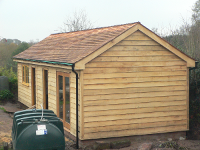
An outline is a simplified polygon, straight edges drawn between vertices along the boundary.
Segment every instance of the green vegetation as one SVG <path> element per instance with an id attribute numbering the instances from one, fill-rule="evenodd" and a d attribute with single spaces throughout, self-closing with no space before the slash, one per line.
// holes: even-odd
<path id="1" fill-rule="evenodd" d="M 25 42 L 22 42 L 16 39 L 14 40 L 8 39 L 6 40 L 4 39 L 0 41 L 0 76 L 4 76 L 8 77 L 10 91 L 8 90 L 6 90 L 0 91 L 0 100 L 3 101 L 13 99 L 15 94 L 15 97 L 17 97 L 18 86 L 17 71 L 17 63 L 13 61 L 12 57 L 22 52 L 30 47 L 30 44 Z M 16 42 L 14 43 L 11 42 Z M 31 44 L 33 44 L 32 42 Z"/>
<path id="2" fill-rule="evenodd" d="M 11 92 L 13 92 L 17 90 L 17 84 L 18 86 L 17 82 L 18 84 L 17 74 L 12 70 L 12 66 L 10 69 L 8 69 L 5 67 L 0 67 L 0 76 L 4 76 L 8 77 L 9 85 Z"/>
<path id="3" fill-rule="evenodd" d="M 18 86 L 18 82 L 17 75 L 14 71 L 13 73 L 12 67 L 9 69 L 8 69 L 4 67 L 0 67 L 0 76 L 4 76 L 8 77 L 9 84 L 10 90 L 4 90 L 0 91 L 0 101 L 13 100 L 14 96 L 15 95 L 17 94 L 18 88 L 17 90 Z"/>
<path id="4" fill-rule="evenodd" d="M 17 72 L 17 63 L 13 61 L 12 57 L 22 52 L 27 49 L 32 45 L 35 43 L 30 43 L 22 42 L 16 39 L 15 40 L 14 39 L 15 43 L 12 43 L 13 40 L 9 39 L 5 40 L 6 39 L 2 39 L 0 42 L 0 67 L 4 67 L 9 69 L 12 68 L 14 72 Z"/>
<path id="5" fill-rule="evenodd" d="M 4 150 L 4 148 L 2 147 L 0 147 L 0 150 Z M 8 150 L 14 150 L 10 148 L 9 148 Z"/>
<path id="6" fill-rule="evenodd" d="M 28 43 L 24 42 L 23 42 L 19 45 L 18 46 L 13 52 L 12 51 L 11 57 L 8 61 L 6 67 L 9 68 L 13 68 L 13 71 L 16 72 L 17 72 L 17 63 L 13 61 L 12 57 L 22 52 L 30 47 L 30 45 Z"/>
<path id="7" fill-rule="evenodd" d="M 200 0 L 197 0 L 192 9 L 192 11 L 191 22 L 187 22 L 183 21 L 183 23 L 181 27 L 180 28 L 170 32 L 171 33 L 167 35 L 169 36 L 161 36 L 174 46 L 176 47 L 193 58 L 199 62 L 200 62 L 200 42 L 199 44 L 200 38 Z M 190 88 L 189 86 L 190 92 L 190 104 L 189 108 L 190 114 L 190 129 L 195 130 L 197 130 L 200 126 L 200 63 L 199 63 L 196 68 L 190 71 Z"/>
<path id="8" fill-rule="evenodd" d="M 0 100 L 8 100 L 13 98 L 14 97 L 13 93 L 12 93 L 8 90 L 3 90 L 1 91 L 0 92 Z"/>
<path id="9" fill-rule="evenodd" d="M 159 148 L 168 148 L 166 149 L 170 148 L 168 149 L 182 150 L 188 150 L 188 148 L 186 147 L 181 147 L 174 141 L 170 141 L 163 143 L 159 145 Z"/>
<path id="10" fill-rule="evenodd" d="M 5 112 L 7 111 L 2 107 L 0 107 L 0 109 L 4 111 Z"/>

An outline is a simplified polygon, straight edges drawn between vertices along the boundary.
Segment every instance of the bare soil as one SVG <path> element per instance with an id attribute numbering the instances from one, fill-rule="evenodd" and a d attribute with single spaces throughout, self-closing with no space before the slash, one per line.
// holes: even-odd
<path id="1" fill-rule="evenodd" d="M 12 122 L 13 121 L 9 114 L 5 112 L 3 111 L 5 110 L 0 109 L 0 147 L 2 147 L 3 143 L 4 142 L 8 142 L 8 143 L 12 140 L 11 138 Z M 0 107 L 2 107 L 1 104 Z"/>

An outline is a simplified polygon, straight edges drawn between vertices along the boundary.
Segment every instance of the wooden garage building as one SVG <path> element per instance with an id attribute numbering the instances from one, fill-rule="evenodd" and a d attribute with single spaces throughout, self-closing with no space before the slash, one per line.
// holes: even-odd
<path id="1" fill-rule="evenodd" d="M 40 104 L 43 104 L 44 108 L 52 110 L 63 120 L 65 128 L 69 132 L 76 137 L 76 76 L 72 68 L 78 73 L 78 81 L 79 131 L 79 136 L 81 140 L 149 134 L 185 131 L 189 130 L 189 68 L 195 67 L 195 60 L 191 58 L 170 44 L 138 22 L 136 23 L 126 24 L 81 31 L 53 34 L 18 55 L 14 56 L 14 60 L 18 62 L 18 100 L 27 106 L 31 106 L 35 104 L 37 108 L 41 108 Z"/>

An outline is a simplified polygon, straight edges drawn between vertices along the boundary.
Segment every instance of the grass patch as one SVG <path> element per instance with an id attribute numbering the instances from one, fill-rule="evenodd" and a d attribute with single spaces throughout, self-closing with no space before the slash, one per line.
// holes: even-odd
<path id="1" fill-rule="evenodd" d="M 4 111 L 5 112 L 6 112 L 5 108 L 1 107 L 0 108 L 0 109 Z M 1 150 L 1 149 L 0 148 L 0 150 Z"/>
<path id="2" fill-rule="evenodd" d="M 4 148 L 2 147 L 0 147 L 0 150 L 4 150 Z M 10 148 L 9 148 L 8 150 L 14 150 Z"/>
<path id="3" fill-rule="evenodd" d="M 188 148 L 186 147 L 179 147 L 179 145 L 174 141 L 169 141 L 167 142 L 166 142 L 162 144 L 159 145 L 159 148 L 171 148 L 177 150 L 188 150 Z"/>

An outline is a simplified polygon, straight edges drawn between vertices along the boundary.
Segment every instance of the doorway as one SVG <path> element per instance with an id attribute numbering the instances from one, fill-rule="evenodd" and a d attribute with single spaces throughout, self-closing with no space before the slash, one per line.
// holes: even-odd
<path id="1" fill-rule="evenodd" d="M 44 69 L 43 72 L 43 107 L 44 109 L 48 109 L 48 70 Z"/>
<path id="2" fill-rule="evenodd" d="M 35 69 L 33 66 L 31 69 L 31 86 L 32 92 L 31 90 L 32 94 L 32 106 L 35 105 L 36 105 L 36 84 L 35 80 L 36 82 L 35 77 Z"/>
<path id="3" fill-rule="evenodd" d="M 70 74 L 65 73 L 61 72 L 57 72 L 57 114 L 59 118 L 63 121 L 64 126 L 68 128 L 69 130 L 70 128 Z"/>

